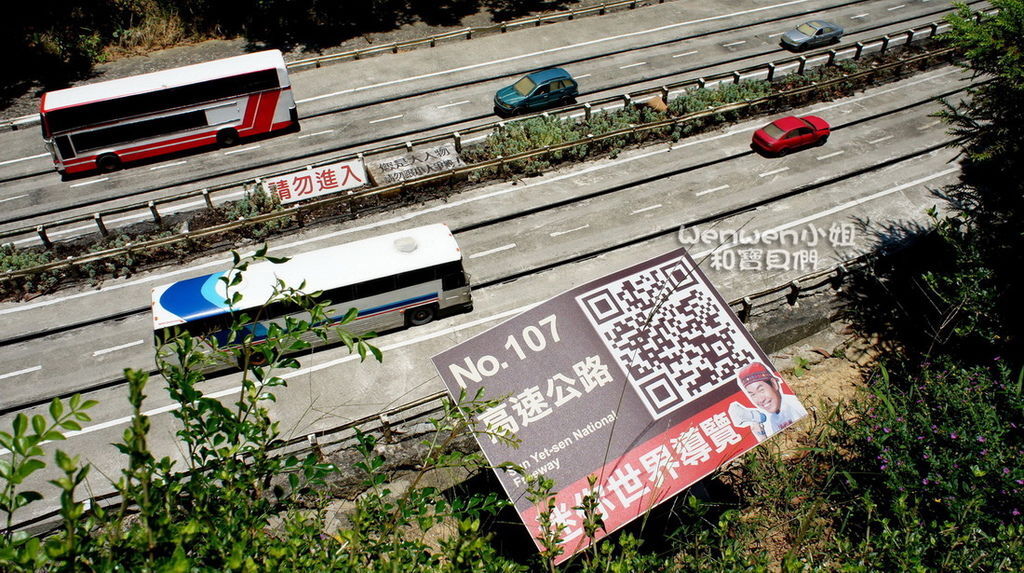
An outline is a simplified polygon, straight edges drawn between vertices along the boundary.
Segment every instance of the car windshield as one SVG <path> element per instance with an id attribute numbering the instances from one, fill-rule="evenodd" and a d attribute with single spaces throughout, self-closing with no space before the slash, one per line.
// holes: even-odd
<path id="1" fill-rule="evenodd" d="M 808 23 L 805 23 L 795 28 L 800 32 L 808 36 L 812 36 L 816 34 L 817 30 L 815 27 Z"/>
<path id="2" fill-rule="evenodd" d="M 512 86 L 515 91 L 521 95 L 525 96 L 529 95 L 536 85 L 528 76 L 522 78 L 518 81 Z"/>
<path id="3" fill-rule="evenodd" d="M 774 139 L 777 139 L 785 132 L 775 124 L 773 123 L 764 127 L 763 129 L 765 133 Z"/>

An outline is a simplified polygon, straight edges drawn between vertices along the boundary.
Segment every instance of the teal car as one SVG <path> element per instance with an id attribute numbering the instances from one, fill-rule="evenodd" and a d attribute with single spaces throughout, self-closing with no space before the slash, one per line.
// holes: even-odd
<path id="1" fill-rule="evenodd" d="M 554 107 L 572 104 L 578 94 L 578 85 L 568 72 L 560 68 L 551 68 L 528 74 L 513 84 L 497 91 L 494 100 L 494 112 L 501 116 L 507 116 Z"/>

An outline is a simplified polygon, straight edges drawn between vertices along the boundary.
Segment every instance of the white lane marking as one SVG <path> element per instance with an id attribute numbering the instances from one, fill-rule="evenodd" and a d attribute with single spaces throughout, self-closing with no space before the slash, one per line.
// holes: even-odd
<path id="1" fill-rule="evenodd" d="M 41 154 L 19 158 L 10 160 L 0 161 L 0 166 L 11 164 L 24 161 L 46 157 L 51 154 L 48 153 Z"/>
<path id="2" fill-rule="evenodd" d="M 230 151 L 224 152 L 224 155 L 228 155 L 248 152 L 253 151 L 260 148 L 262 145 L 254 145 L 249 147 L 238 149 Z"/>
<path id="3" fill-rule="evenodd" d="M 887 8 L 888 11 L 892 11 L 900 9 L 905 7 L 906 6 L 905 4 L 901 4 L 893 7 Z"/>
<path id="4" fill-rule="evenodd" d="M 727 48 L 744 44 L 747 42 L 745 41 L 735 41 L 737 42 L 726 43 L 728 44 L 723 44 L 722 47 Z"/>
<path id="5" fill-rule="evenodd" d="M 918 127 L 917 129 L 921 131 L 927 130 L 933 127 L 942 123 L 941 120 L 936 120 L 931 122 L 924 125 Z"/>
<path id="6" fill-rule="evenodd" d="M 805 224 L 812 221 L 915 186 L 958 171 L 960 167 L 952 167 L 940 172 L 863 197 L 776 227 L 767 232 L 778 232 Z M 541 303 L 533 303 L 490 316 L 390 345 L 379 347 L 384 353 L 436 338 L 446 337 L 455 332 L 520 314 L 533 308 Z M 306 376 L 317 371 L 335 367 L 343 363 L 358 359 L 358 355 L 349 355 L 310 367 L 282 374 L 280 378 L 288 379 Z M 83 428 L 78 431 L 68 431 L 64 436 L 68 439 L 130 422 L 132 418 L 127 416 Z M 718 246 L 690 256 L 695 259 L 700 260 L 718 249 L 729 248 L 740 244 L 738 240 L 731 243 Z M 181 405 L 175 403 L 143 412 L 147 417 L 176 410 Z M 204 395 L 208 398 L 218 398 L 234 394 L 240 391 L 242 387 L 234 387 Z M 10 450 L 0 449 L 0 455 L 9 454 Z M 667 152 L 665 149 L 650 154 Z M 722 134 L 715 139 L 727 135 Z"/>
<path id="7" fill-rule="evenodd" d="M 4 379 L 40 370 L 42 365 L 38 365 L 33 367 L 32 367 L 21 370 L 0 375 L 0 379 Z M 6 453 L 8 450 L 0 450 L 0 453 Z"/>
<path id="8" fill-rule="evenodd" d="M 70 185 L 71 188 L 85 186 L 94 184 L 109 180 L 109 177 L 105 177 L 90 181 L 78 183 Z"/>
<path id="9" fill-rule="evenodd" d="M 144 344 L 145 340 L 138 340 L 136 341 L 100 350 L 95 351 L 91 354 L 94 357 L 129 348 L 142 344 Z"/>
<path id="10" fill-rule="evenodd" d="M 333 129 L 325 130 L 308 134 L 304 134 L 297 137 L 300 139 L 333 133 L 334 131 Z"/>
<path id="11" fill-rule="evenodd" d="M 855 15 L 850 17 L 851 20 L 854 20 L 863 18 L 867 17 L 870 13 L 862 13 L 864 14 Z"/>
<path id="12" fill-rule="evenodd" d="M 686 52 L 679 54 L 673 55 L 672 58 L 676 58 L 683 57 L 696 54 L 700 52 L 697 50 L 693 50 L 691 51 Z"/>
<path id="13" fill-rule="evenodd" d="M 310 244 L 334 239 L 349 234 L 381 228 L 386 228 L 427 215 L 520 191 L 565 180 L 570 180 L 590 173 L 616 168 L 660 154 L 697 145 L 705 144 L 760 129 L 761 123 L 729 130 L 707 138 L 691 140 L 602 164 L 598 164 L 523 185 L 510 186 L 479 195 L 442 204 L 380 220 L 276 246 L 274 250 L 280 252 Z M 32 310 L 81 298 L 160 281 L 170 278 L 211 268 L 224 267 L 230 259 L 218 259 L 122 283 L 89 290 L 67 296 L 4 308 L 0 308 L 0 316 Z M 813 108 L 811 114 L 819 113 L 841 106 L 868 100 L 953 74 L 962 73 L 961 69 L 951 69 L 927 76 L 909 83 L 850 99 Z M 202 199 L 194 203 L 202 205 Z M 249 256 L 251 251 L 242 255 Z M 150 216 L 146 214 L 138 217 Z"/>
<path id="14" fill-rule="evenodd" d="M 781 36 L 786 32 L 777 32 L 779 33 L 770 34 L 766 37 L 770 38 L 774 38 L 780 36 Z"/>
<path id="15" fill-rule="evenodd" d="M 470 100 L 462 100 L 462 101 L 446 104 L 437 106 L 437 109 L 442 109 L 455 106 L 462 105 L 468 103 L 470 103 Z"/>
<path id="16" fill-rule="evenodd" d="M 348 89 L 303 99 L 296 101 L 301 104 L 347 94 L 450 74 L 455 74 L 474 69 L 501 64 L 518 60 L 529 60 L 547 54 L 650 34 L 657 33 L 665 30 L 704 23 L 791 6 L 808 2 L 810 0 L 793 0 L 783 3 L 683 22 L 674 23 L 650 29 L 633 32 L 532 52 L 486 62 L 482 62 L 445 70 L 387 81 Z"/>
<path id="17" fill-rule="evenodd" d="M 867 196 L 844 203 L 823 211 L 778 226 L 763 232 L 761 236 L 765 233 L 779 232 L 808 223 L 813 221 L 888 195 L 925 183 L 934 179 L 948 175 L 961 170 L 959 167 L 952 167 L 942 171 L 928 175 L 913 181 L 883 190 Z M 690 254 L 693 259 L 700 260 L 717 250 L 734 247 L 740 244 L 740 240 L 738 239 L 729 243 L 720 245 L 695 254 Z"/>
<path id="18" fill-rule="evenodd" d="M 790 167 L 784 167 L 777 169 L 759 174 L 759 177 L 765 177 L 773 175 L 787 171 Z"/>
<path id="19" fill-rule="evenodd" d="M 577 79 L 580 79 L 587 78 L 592 76 L 592 74 L 584 74 L 582 75 L 573 76 Z"/>
<path id="20" fill-rule="evenodd" d="M 591 225 L 587 224 L 586 225 L 563 231 L 558 231 L 550 233 L 549 236 L 553 237 L 557 237 L 563 235 L 588 228 Z"/>
<path id="21" fill-rule="evenodd" d="M 638 66 L 646 65 L 648 63 L 646 62 L 637 62 L 639 63 L 627 64 L 629 65 L 620 66 L 619 69 L 625 69 Z"/>
<path id="22" fill-rule="evenodd" d="M 893 139 L 894 135 L 888 135 L 877 139 L 868 141 L 868 145 L 869 144 L 873 145 L 891 139 Z"/>
<path id="23" fill-rule="evenodd" d="M 187 163 L 187 161 L 183 160 L 181 161 L 173 162 L 160 165 L 152 167 L 150 167 L 150 170 L 157 170 L 175 166 L 182 165 Z"/>
<path id="24" fill-rule="evenodd" d="M 404 114 L 401 114 L 384 118 L 369 121 L 369 124 L 373 124 L 392 120 L 397 119 L 404 117 Z"/>
<path id="25" fill-rule="evenodd" d="M 512 243 L 506 245 L 485 251 L 480 252 L 472 254 L 469 258 L 472 259 L 486 256 L 511 249 L 516 248 L 517 244 L 516 243 Z"/>
<path id="26" fill-rule="evenodd" d="M 834 157 L 845 153 L 845 151 L 841 150 L 839 151 L 838 151 L 821 156 L 817 157 L 816 159 L 820 161 Z"/>
<path id="27" fill-rule="evenodd" d="M 641 213 L 660 208 L 664 205 L 661 204 L 657 204 L 635 210 L 629 214 L 633 215 Z"/>
<path id="28" fill-rule="evenodd" d="M 12 197 L 1 199 L 0 198 L 0 203 L 8 201 L 10 201 L 22 198 L 29 196 L 25 194 L 21 195 L 19 195 Z"/>
<path id="29" fill-rule="evenodd" d="M 697 196 L 700 196 L 718 191 L 726 189 L 731 187 L 727 184 L 721 186 L 704 190 L 696 193 Z"/>

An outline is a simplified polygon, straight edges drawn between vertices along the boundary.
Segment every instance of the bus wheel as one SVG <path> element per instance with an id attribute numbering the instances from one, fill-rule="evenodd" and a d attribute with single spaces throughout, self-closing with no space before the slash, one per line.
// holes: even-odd
<path id="1" fill-rule="evenodd" d="M 229 128 L 221 130 L 217 134 L 217 138 L 218 144 L 222 147 L 231 147 L 235 145 L 239 142 L 238 132 L 233 129 Z"/>
<path id="2" fill-rule="evenodd" d="M 112 172 L 116 170 L 121 166 L 121 162 L 117 155 L 110 153 L 106 153 L 97 158 L 96 163 L 99 170 L 103 172 Z"/>
<path id="3" fill-rule="evenodd" d="M 412 326 L 418 326 L 426 324 L 432 321 L 435 316 L 435 310 L 433 306 L 422 306 L 409 310 L 406 315 L 408 324 Z"/>

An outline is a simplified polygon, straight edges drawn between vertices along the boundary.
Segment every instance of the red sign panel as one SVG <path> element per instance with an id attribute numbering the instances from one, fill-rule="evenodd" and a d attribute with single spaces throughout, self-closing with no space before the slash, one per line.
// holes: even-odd
<path id="1" fill-rule="evenodd" d="M 286 204 L 320 197 L 326 195 L 357 188 L 366 184 L 367 178 L 362 160 L 357 159 L 309 169 L 271 178 L 264 181 L 268 193 L 277 196 L 281 204 Z"/>
<path id="2" fill-rule="evenodd" d="M 605 528 L 596 538 L 607 535 L 807 414 L 767 357 L 683 248 L 570 290 L 433 358 L 435 364 L 450 393 L 485 391 L 485 397 L 501 401 L 477 416 L 479 427 L 506 432 L 522 441 L 517 449 L 495 438 L 482 437 L 480 447 L 493 465 L 511 461 L 524 472 L 498 471 L 499 479 L 535 539 L 541 536 L 538 515 L 548 504 L 535 506 L 525 499 L 527 477 L 543 475 L 556 483 L 551 521 L 559 529 L 564 550 L 558 563 L 587 546 L 581 504 L 586 495 L 596 495 Z"/>

